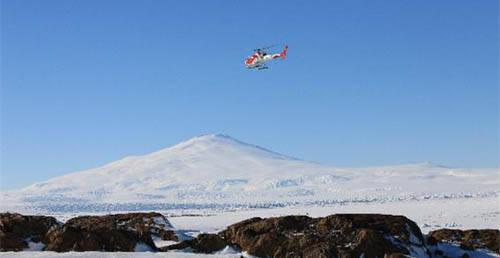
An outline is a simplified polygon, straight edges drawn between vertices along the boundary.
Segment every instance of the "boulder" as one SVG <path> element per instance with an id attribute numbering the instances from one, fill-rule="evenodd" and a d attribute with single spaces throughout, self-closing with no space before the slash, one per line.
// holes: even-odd
<path id="1" fill-rule="evenodd" d="M 437 242 L 451 243 L 457 245 L 461 248 L 465 250 L 488 249 L 493 252 L 500 254 L 500 231 L 496 229 L 467 230 L 449 229 L 441 229 L 429 232 L 429 239 L 433 239 Z"/>
<path id="2" fill-rule="evenodd" d="M 167 250 L 190 248 L 197 252 L 209 253 L 219 250 L 228 245 L 242 249 L 252 255 L 263 257 L 361 257 L 403 257 L 407 255 L 422 257 L 431 255 L 425 245 L 423 236 L 417 225 L 412 221 L 402 216 L 397 216 L 374 214 L 339 214 L 321 218 L 312 218 L 305 216 L 289 216 L 263 219 L 259 218 L 253 218 L 231 225 L 225 230 L 217 234 L 203 234 L 192 240 L 185 241 L 177 245 L 167 246 Z M 205 247 L 207 243 L 211 243 L 209 248 Z"/>
<path id="3" fill-rule="evenodd" d="M 53 228 L 58 228 L 60 224 L 55 218 L 44 216 L 26 216 L 16 213 L 0 213 L 0 251 L 21 251 L 24 249 L 28 248 L 28 242 L 40 242 L 46 245 L 48 240 L 45 236 L 48 231 Z"/>
<path id="4" fill-rule="evenodd" d="M 47 233 L 48 243 L 45 250 L 61 252 L 72 251 L 134 251 L 139 244 L 146 245 L 153 250 L 157 249 L 152 239 L 152 236 L 157 236 L 165 240 L 175 240 L 177 239 L 172 230 L 172 227 L 164 216 L 158 213 L 150 212 L 152 213 L 134 213 L 99 216 L 83 216 L 70 219 L 60 228 L 55 228 Z"/>

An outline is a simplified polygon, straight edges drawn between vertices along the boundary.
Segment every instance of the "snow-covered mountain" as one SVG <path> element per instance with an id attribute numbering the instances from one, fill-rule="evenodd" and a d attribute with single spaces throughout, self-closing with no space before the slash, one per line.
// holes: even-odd
<path id="1" fill-rule="evenodd" d="M 428 163 L 368 168 L 338 168 L 292 158 L 257 146 L 244 143 L 225 135 L 206 135 L 191 139 L 168 148 L 146 155 L 127 157 L 98 168 L 69 174 L 35 184 L 20 190 L 2 193 L 4 208 L 10 205 L 19 205 L 51 210 L 122 210 L 172 208 L 189 208 L 264 207 L 297 204 L 313 204 L 359 202 L 376 202 L 448 198 L 469 198 L 485 196 L 497 196 L 500 192 L 500 179 L 498 175 L 498 169 L 482 170 L 453 169 Z"/>

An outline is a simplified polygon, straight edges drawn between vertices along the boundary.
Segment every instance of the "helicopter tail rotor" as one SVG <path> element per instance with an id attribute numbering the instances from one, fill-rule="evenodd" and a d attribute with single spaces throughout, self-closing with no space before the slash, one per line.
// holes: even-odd
<path id="1" fill-rule="evenodd" d="M 286 45 L 284 50 L 283 51 L 280 55 L 284 61 L 285 58 L 286 60 L 287 49 L 288 51 L 288 45 Z"/>

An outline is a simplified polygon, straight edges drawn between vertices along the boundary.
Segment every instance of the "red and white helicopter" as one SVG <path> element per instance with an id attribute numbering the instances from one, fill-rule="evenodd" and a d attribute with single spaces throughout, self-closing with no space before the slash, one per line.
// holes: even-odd
<path id="1" fill-rule="evenodd" d="M 275 46 L 264 47 L 253 50 L 256 51 L 253 55 L 246 59 L 245 60 L 245 65 L 246 65 L 248 69 L 256 69 L 260 70 L 267 69 L 269 68 L 264 64 L 268 61 L 282 57 L 283 61 L 286 57 L 288 46 L 286 45 L 282 53 L 278 54 L 267 54 L 265 50 L 266 50 L 271 48 Z"/>

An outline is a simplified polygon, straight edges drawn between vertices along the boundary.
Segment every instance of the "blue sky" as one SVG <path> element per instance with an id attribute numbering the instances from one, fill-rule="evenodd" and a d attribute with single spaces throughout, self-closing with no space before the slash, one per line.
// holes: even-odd
<path id="1" fill-rule="evenodd" d="M 72 0 L 24 1 L 6 0 L 1 3 L 2 48 L 1 151 L 1 189 L 18 188 L 65 173 L 97 167 L 125 156 L 149 153 L 201 134 L 221 133 L 289 155 L 332 165 L 353 167 L 400 164 L 428 161 L 454 167 L 499 167 L 498 76 L 498 21 L 499 5 L 497 0 L 473 1 L 468 0 L 426 1 L 393 0 L 387 1 L 121 1 Z M 289 44 L 288 60 L 271 64 L 271 69 L 264 71 L 247 71 L 242 62 L 255 46 Z"/>

